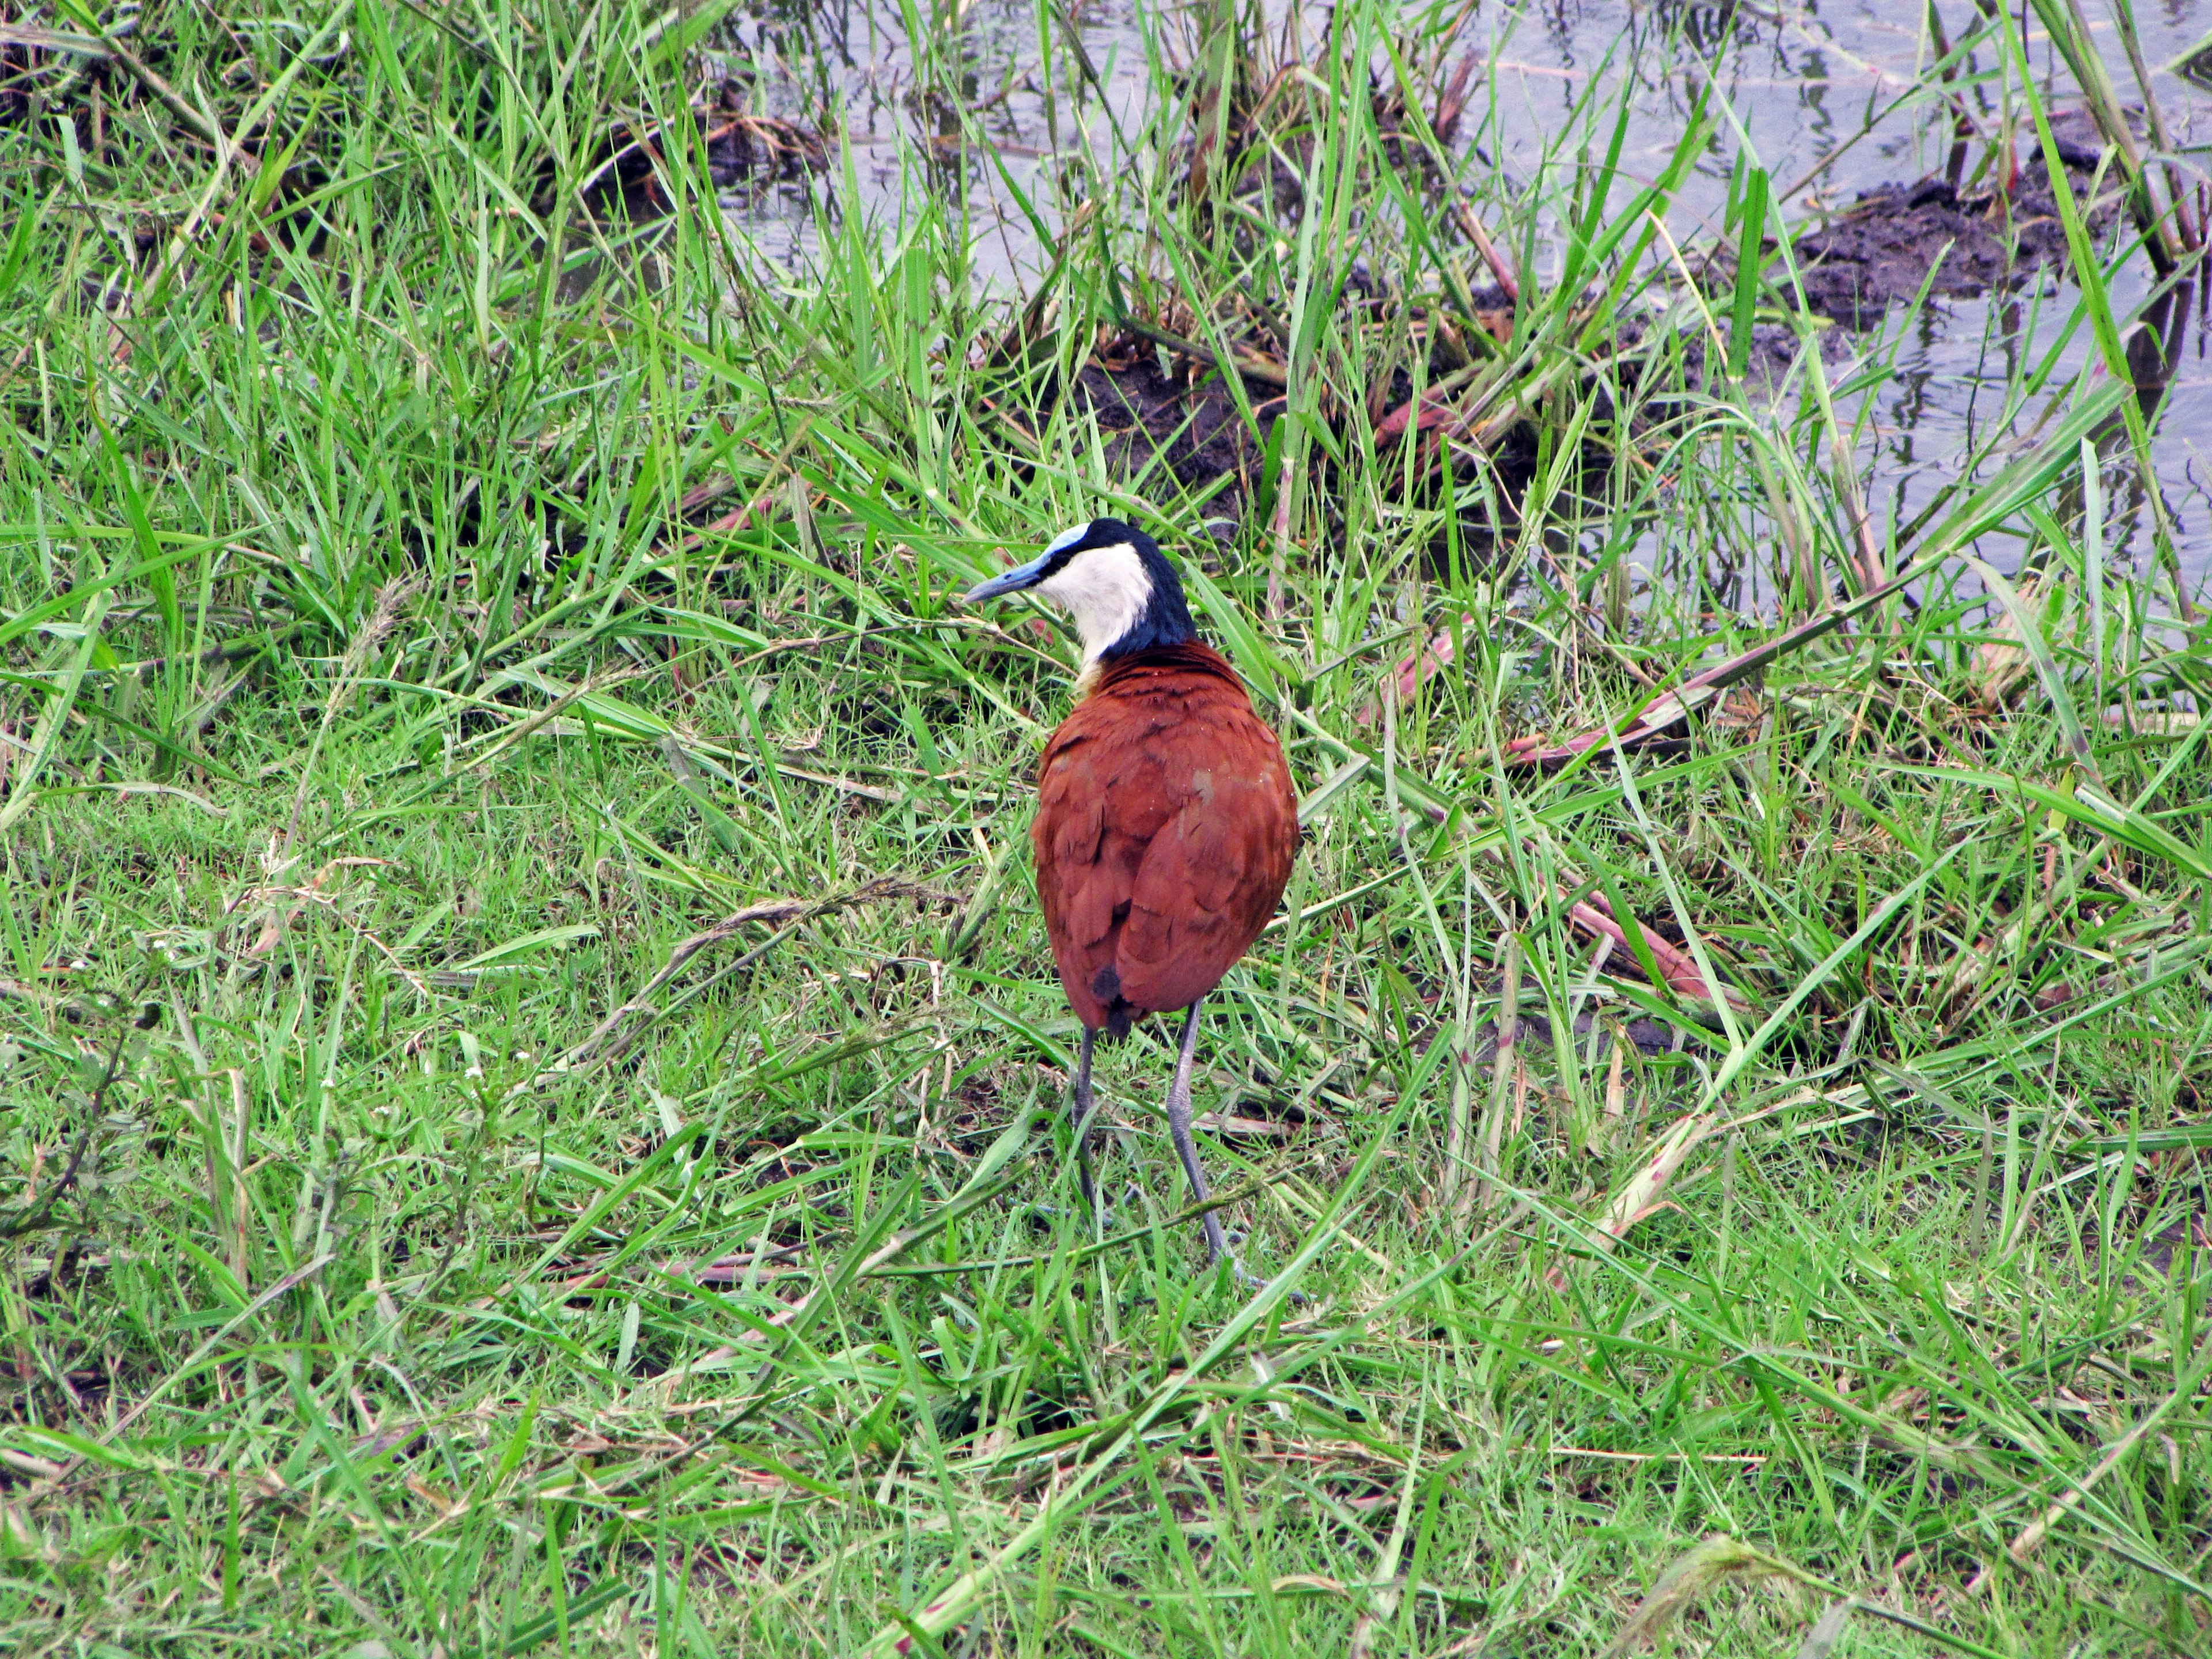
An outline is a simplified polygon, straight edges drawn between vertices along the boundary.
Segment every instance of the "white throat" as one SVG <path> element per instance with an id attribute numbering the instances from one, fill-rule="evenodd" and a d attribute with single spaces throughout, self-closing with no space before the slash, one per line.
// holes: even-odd
<path id="1" fill-rule="evenodd" d="M 1065 568 L 1037 586 L 1036 592 L 1063 607 L 1073 619 L 1084 647 L 1083 670 L 1087 674 L 1104 652 L 1127 634 L 1144 612 L 1151 600 L 1152 583 L 1134 546 L 1126 544 L 1087 549 L 1072 558 Z"/>

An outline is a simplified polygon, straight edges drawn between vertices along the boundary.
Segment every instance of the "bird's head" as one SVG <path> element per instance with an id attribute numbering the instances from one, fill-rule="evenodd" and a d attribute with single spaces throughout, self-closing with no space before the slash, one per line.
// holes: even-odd
<path id="1" fill-rule="evenodd" d="M 975 586 L 963 596 L 964 603 L 973 604 L 1031 588 L 1068 612 L 1083 642 L 1085 674 L 1100 663 L 1148 648 L 1186 641 L 1197 637 L 1177 574 L 1150 537 L 1122 520 L 1101 517 L 1061 532 L 1037 558 Z"/>

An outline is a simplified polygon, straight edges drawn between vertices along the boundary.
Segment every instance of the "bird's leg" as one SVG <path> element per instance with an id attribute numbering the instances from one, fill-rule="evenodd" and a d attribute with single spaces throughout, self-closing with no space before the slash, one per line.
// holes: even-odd
<path id="1" fill-rule="evenodd" d="M 1182 1037 L 1177 1066 L 1167 1104 L 1171 1134 L 1197 1203 L 1206 1204 L 1211 1192 L 1197 1157 L 1193 1132 L 1191 1088 L 1201 999 L 1189 1006 Z M 1229 1247 L 1217 1211 L 1205 1211 L 1202 1220 L 1209 1250 L 1209 1267 L 1227 1260 L 1239 1285 L 1249 1291 L 1264 1290 L 1267 1282 L 1249 1272 Z M 1306 1297 L 1294 1290 L 1286 1293 L 1292 1303 L 1304 1303 Z"/>
<path id="2" fill-rule="evenodd" d="M 1095 1103 L 1091 1078 L 1096 1030 L 1086 1025 L 1081 1036 L 1078 1070 L 1072 1103 L 1079 1185 L 1087 1211 L 1095 1218 L 1098 1206 L 1089 1146 Z"/>
<path id="3" fill-rule="evenodd" d="M 1198 1159 L 1192 1132 L 1191 1084 L 1202 998 L 1189 1006 L 1181 1041 L 1179 1057 L 1167 1104 L 1170 1133 L 1196 1201 L 1204 1205 L 1210 1197 L 1209 1187 Z M 1201 1218 L 1209 1250 L 1209 1267 L 1228 1256 L 1241 1279 L 1247 1277 L 1230 1251 L 1217 1213 L 1208 1209 Z"/>

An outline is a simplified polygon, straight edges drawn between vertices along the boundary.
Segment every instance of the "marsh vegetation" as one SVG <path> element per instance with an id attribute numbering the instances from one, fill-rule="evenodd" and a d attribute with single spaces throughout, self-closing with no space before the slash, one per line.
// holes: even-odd
<path id="1" fill-rule="evenodd" d="M 59 0 L 0 12 L 0 1646 L 39 1653 L 617 1654 L 2083 1654 L 2203 1651 L 2212 1625 L 2206 1149 L 2212 1145 L 2212 837 L 2201 131 L 2212 14 L 2057 0 L 1832 18 L 1794 6 L 895 7 Z M 1082 1212 L 1061 1110 L 1076 1032 L 1052 975 L 1025 864 L 1033 759 L 1066 706 L 1072 641 L 1048 615 L 963 613 L 950 597 L 1069 524 L 1110 512 L 1158 537 L 1297 771 L 1305 844 L 1281 915 L 1211 1004 L 1200 1130 L 1256 1294 L 1203 1266 L 1160 1117 L 1170 1023 L 1102 1054 L 1106 1218 Z"/>

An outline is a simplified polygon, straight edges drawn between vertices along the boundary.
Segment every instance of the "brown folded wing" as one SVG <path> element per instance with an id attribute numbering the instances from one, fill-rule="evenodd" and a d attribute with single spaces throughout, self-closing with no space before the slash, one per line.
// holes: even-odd
<path id="1" fill-rule="evenodd" d="M 1039 809 L 1031 831 L 1040 898 L 1062 984 L 1085 1024 L 1121 1031 L 1134 1017 L 1185 1007 L 1212 989 L 1273 915 L 1291 872 L 1297 841 L 1295 796 L 1279 740 L 1253 710 L 1242 684 L 1219 654 L 1194 641 L 1111 663 L 1049 743 L 1039 764 Z"/>

